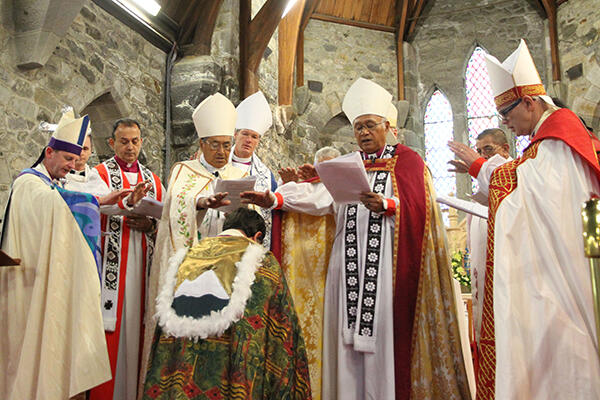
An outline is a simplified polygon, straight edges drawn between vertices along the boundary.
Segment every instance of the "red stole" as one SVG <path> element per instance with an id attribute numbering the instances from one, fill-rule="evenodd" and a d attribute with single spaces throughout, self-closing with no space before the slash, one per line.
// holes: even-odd
<path id="1" fill-rule="evenodd" d="M 522 157 L 499 167 L 493 172 L 490 182 L 489 191 L 489 204 L 488 233 L 484 298 L 480 342 L 481 349 L 477 379 L 477 399 L 495 400 L 496 351 L 495 344 L 495 325 L 493 309 L 494 271 L 494 253 L 495 215 L 502 201 L 518 187 L 517 168 L 527 160 L 536 158 L 540 143 L 545 139 L 553 139 L 563 141 L 591 167 L 596 176 L 600 179 L 600 169 L 596 155 L 596 150 L 591 135 L 574 113 L 566 108 L 555 111 L 543 122 L 530 145 L 525 151 Z"/>

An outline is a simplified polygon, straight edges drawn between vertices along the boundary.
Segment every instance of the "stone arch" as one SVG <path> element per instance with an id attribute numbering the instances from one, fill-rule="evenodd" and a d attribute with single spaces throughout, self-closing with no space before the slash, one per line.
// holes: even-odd
<path id="1" fill-rule="evenodd" d="M 89 115 L 92 128 L 92 137 L 94 152 L 100 162 L 112 157 L 114 153 L 108 144 L 108 140 L 111 136 L 113 123 L 116 119 L 127 117 L 130 113 L 130 107 L 127 101 L 113 88 L 103 91 L 91 101 L 81 110 L 80 115 Z M 145 155 L 141 152 L 140 160 L 143 164 Z"/>
<path id="2" fill-rule="evenodd" d="M 321 146 L 325 146 L 330 145 L 338 149 L 343 153 L 353 151 L 357 149 L 356 141 L 354 135 L 351 124 L 344 112 L 340 111 L 328 120 L 323 127 L 321 131 Z"/>

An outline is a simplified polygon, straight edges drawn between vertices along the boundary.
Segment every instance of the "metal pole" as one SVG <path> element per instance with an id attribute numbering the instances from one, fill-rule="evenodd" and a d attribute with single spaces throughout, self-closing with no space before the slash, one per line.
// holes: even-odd
<path id="1" fill-rule="evenodd" d="M 600 298 L 599 294 L 600 284 L 600 264 L 599 260 L 600 256 L 600 199 L 594 197 L 583 204 L 582 209 L 583 235 L 585 256 L 590 260 L 590 273 L 595 315 L 597 346 L 597 350 L 600 355 Z"/>

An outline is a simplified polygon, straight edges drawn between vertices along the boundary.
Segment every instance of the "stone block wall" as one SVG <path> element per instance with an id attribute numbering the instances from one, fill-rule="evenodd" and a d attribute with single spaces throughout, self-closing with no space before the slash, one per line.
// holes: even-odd
<path id="1" fill-rule="evenodd" d="M 0 139 L 2 146 L 0 153 L 0 207 L 4 208 L 10 184 L 19 171 L 32 165 L 50 136 L 38 130 L 40 121 L 58 122 L 62 105 L 71 105 L 77 113 L 90 112 L 92 126 L 98 159 L 112 155 L 105 141 L 110 134 L 110 120 L 117 117 L 130 117 L 141 121 L 144 136 L 143 157 L 147 165 L 158 174 L 162 174 L 164 138 L 164 111 L 163 88 L 166 55 L 132 30 L 88 0 L 44 66 L 36 69 L 22 70 L 15 67 L 15 53 L 20 50 L 14 46 L 14 34 L 12 1 L 2 0 L 0 6 Z M 105 100 L 110 100 L 113 105 L 108 105 Z M 104 113 L 108 108 L 112 112 Z"/>
<path id="2" fill-rule="evenodd" d="M 466 98 L 464 78 L 467 63 L 476 44 L 478 44 L 500 60 L 504 60 L 510 53 L 516 49 L 521 38 L 525 39 L 543 80 L 548 83 L 543 75 L 547 68 L 547 37 L 543 19 L 528 1 L 516 0 L 512 1 L 490 2 L 483 0 L 462 0 L 458 6 L 453 2 L 434 0 L 428 3 L 417 26 L 416 34 L 410 45 L 405 45 L 405 55 L 414 52 L 405 63 L 405 74 L 408 84 L 408 98 L 416 99 L 416 103 L 412 101 L 408 124 L 421 135 L 421 145 L 424 146 L 423 129 L 424 110 L 435 85 L 442 90 L 452 104 L 455 139 L 464 142 L 468 141 L 467 125 Z M 470 192 L 470 177 L 462 175 L 457 178 L 457 190 L 458 194 Z"/>
<path id="3" fill-rule="evenodd" d="M 572 110 L 586 120 L 587 124 L 593 128 L 596 133 L 600 132 L 600 5 L 597 0 L 578 0 L 563 3 L 558 9 L 558 22 L 559 50 L 561 70 L 561 82 L 558 88 L 562 98 Z"/>

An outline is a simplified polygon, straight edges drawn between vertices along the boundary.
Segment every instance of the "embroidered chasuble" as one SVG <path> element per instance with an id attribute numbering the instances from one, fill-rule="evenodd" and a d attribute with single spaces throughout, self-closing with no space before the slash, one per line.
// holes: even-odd
<path id="1" fill-rule="evenodd" d="M 294 212 L 285 212 L 281 219 L 281 263 L 298 315 L 303 334 L 308 360 L 313 400 L 321 399 L 321 384 L 324 294 L 328 263 L 335 234 L 335 221 L 332 215 L 316 216 Z M 322 183 L 312 183 L 316 186 Z"/>
<path id="2" fill-rule="evenodd" d="M 130 229 L 126 222 L 126 217 L 114 214 L 117 210 L 127 208 L 123 200 L 114 206 L 102 207 L 102 230 L 108 234 L 103 237 L 103 266 L 101 304 L 113 379 L 91 392 L 90 400 L 121 399 L 132 399 L 136 396 L 143 328 L 143 322 L 147 275 L 153 258 L 155 233 L 144 233 Z M 137 161 L 137 172 L 126 172 L 114 157 L 95 167 L 109 192 L 124 188 L 133 188 L 138 182 L 147 181 L 151 182 L 151 188 L 145 196 L 161 201 L 163 190 L 160 178 Z M 135 206 L 130 210 L 135 213 Z"/>
<path id="3" fill-rule="evenodd" d="M 101 314 L 99 273 L 92 248 L 96 248 L 100 231 L 97 201 L 89 195 L 66 191 L 56 182 L 52 182 L 42 163 L 33 169 L 25 170 L 14 182 L 4 224 L 2 250 L 14 258 L 21 258 L 21 266 L 0 267 L 0 367 L 1 373 L 0 390 L 3 399 L 11 400 L 54 399 L 67 399 L 109 380 L 111 374 Z"/>
<path id="4" fill-rule="evenodd" d="M 264 192 L 267 190 L 274 192 L 277 188 L 277 182 L 272 172 L 260 159 L 255 153 L 248 159 L 241 159 L 235 156 L 233 150 L 230 153 L 230 161 L 232 165 L 246 172 L 250 176 L 256 176 L 256 182 L 254 188 L 255 191 Z M 263 240 L 263 246 L 270 250 L 271 246 L 271 235 L 273 220 L 271 210 L 264 209 L 260 207 L 250 206 L 254 209 L 262 216 L 265 221 L 267 231 L 265 235 L 265 240 Z"/>
<path id="5" fill-rule="evenodd" d="M 157 301 L 159 323 L 155 333 L 144 386 L 143 399 L 281 399 L 311 399 L 307 361 L 300 327 L 282 270 L 273 255 L 261 246 L 243 236 L 207 237 L 188 250 L 184 247 L 172 257 Z M 237 230 L 228 230 L 222 235 L 239 234 Z"/>
<path id="6" fill-rule="evenodd" d="M 221 229 L 224 218 L 224 214 L 216 210 L 196 210 L 197 198 L 209 196 L 214 193 L 214 187 L 218 178 L 197 159 L 177 163 L 172 167 L 169 179 L 168 189 L 165 196 L 161 220 L 158 227 L 156 252 L 148 283 L 147 309 L 145 321 L 144 342 L 140 374 L 140 385 L 144 378 L 151 346 L 156 324 L 154 317 L 155 311 L 155 301 L 159 287 L 168 267 L 168 260 L 179 250 L 183 248 L 188 249 L 199 242 L 200 237 L 211 235 L 215 236 Z M 217 171 L 221 179 L 239 179 L 247 174 L 242 171 L 228 164 Z"/>
<path id="7" fill-rule="evenodd" d="M 600 193 L 600 170 L 589 132 L 583 126 L 577 116 L 567 109 L 561 109 L 553 112 L 542 122 L 522 157 L 497 168 L 492 175 L 489 191 L 488 245 L 482 323 L 480 339 L 481 356 L 478 378 L 478 399 L 600 399 L 600 360 L 598 356 L 594 313 L 588 261 L 584 255 L 582 237 L 581 206 L 594 193 Z"/>
<path id="8" fill-rule="evenodd" d="M 382 214 L 372 213 L 361 204 L 336 204 L 328 194 L 317 190 L 310 194 L 298 184 L 298 190 L 288 190 L 284 184 L 276 194 L 282 210 L 301 212 L 314 215 L 335 214 L 336 232 L 329 262 L 325 292 L 323 346 L 322 399 L 422 399 L 429 398 L 466 399 L 470 398 L 457 320 L 455 297 L 445 240 L 445 234 L 429 172 L 418 155 L 403 145 L 387 146 L 383 149 L 378 159 L 364 161 L 372 191 L 384 195 L 388 209 Z"/>

